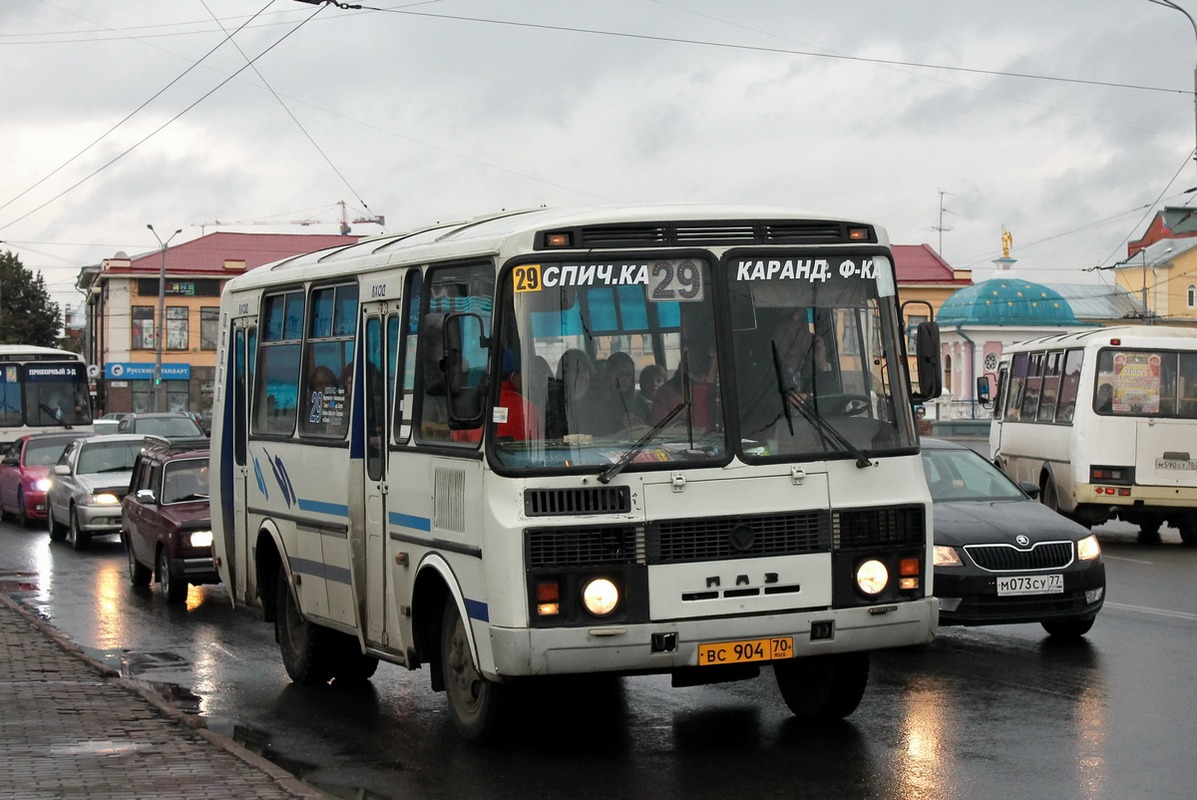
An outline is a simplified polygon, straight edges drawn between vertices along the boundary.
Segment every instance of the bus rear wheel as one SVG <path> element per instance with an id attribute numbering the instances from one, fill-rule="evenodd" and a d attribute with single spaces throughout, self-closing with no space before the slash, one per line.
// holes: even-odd
<path id="1" fill-rule="evenodd" d="M 821 656 L 801 657 L 773 663 L 773 668 L 776 680 L 786 705 L 796 717 L 819 722 L 832 722 L 848 716 L 858 707 L 867 685 L 870 662 L 869 652 L 860 652 Z"/>
<path id="2" fill-rule="evenodd" d="M 1058 513 L 1060 512 L 1058 496 L 1054 479 L 1050 473 L 1045 473 L 1041 480 L 1040 499 L 1042 504 L 1053 511 Z"/>
<path id="3" fill-rule="evenodd" d="M 280 567 L 276 587 L 276 631 L 284 666 L 290 678 L 297 683 L 309 685 L 327 683 L 332 676 L 328 650 L 332 632 L 305 619 L 291 590 L 285 568 Z"/>
<path id="4" fill-rule="evenodd" d="M 466 627 L 453 596 L 448 596 L 442 618 L 440 653 L 441 666 L 451 719 L 459 734 L 466 740 L 476 744 L 488 744 L 501 730 L 505 721 L 509 687 L 487 680 L 477 669 L 471 653 Z"/>

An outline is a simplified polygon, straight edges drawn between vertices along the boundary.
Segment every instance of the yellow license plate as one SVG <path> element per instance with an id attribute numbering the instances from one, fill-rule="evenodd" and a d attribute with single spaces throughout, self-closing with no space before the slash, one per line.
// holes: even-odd
<path id="1" fill-rule="evenodd" d="M 699 666 L 706 666 L 786 659 L 794 656 L 792 636 L 714 643 L 701 643 L 698 647 Z"/>

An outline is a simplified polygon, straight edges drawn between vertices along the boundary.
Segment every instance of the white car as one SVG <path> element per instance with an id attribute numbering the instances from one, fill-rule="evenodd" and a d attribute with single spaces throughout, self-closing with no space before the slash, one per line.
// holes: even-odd
<path id="1" fill-rule="evenodd" d="M 59 461 L 51 470 L 51 484 L 46 493 L 49 535 L 52 541 L 68 540 L 75 550 L 87 549 L 94 535 L 119 534 L 121 529 L 121 500 L 128 491 L 135 459 L 147 441 L 146 436 L 113 434 L 79 439 L 68 445 Z"/>

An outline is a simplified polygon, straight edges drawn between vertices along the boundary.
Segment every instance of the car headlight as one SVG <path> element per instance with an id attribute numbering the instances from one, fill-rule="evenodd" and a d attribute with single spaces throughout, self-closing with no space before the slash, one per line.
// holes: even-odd
<path id="1" fill-rule="evenodd" d="M 44 492 L 48 491 L 52 483 L 51 479 L 46 478 L 36 480 L 32 483 L 32 487 L 35 491 Z"/>
<path id="2" fill-rule="evenodd" d="M 873 596 L 879 594 L 886 588 L 888 581 L 888 570 L 882 562 L 875 559 L 870 559 L 860 564 L 856 571 L 856 580 L 858 588 L 866 595 Z"/>
<path id="3" fill-rule="evenodd" d="M 190 543 L 192 547 L 210 547 L 213 543 L 213 534 L 211 530 L 200 530 L 189 533 Z"/>
<path id="4" fill-rule="evenodd" d="M 955 547 L 945 546 L 934 546 L 933 555 L 933 563 L 934 567 L 956 567 L 964 565 Z"/>
<path id="5" fill-rule="evenodd" d="M 1101 556 L 1101 548 L 1096 535 L 1090 534 L 1077 542 L 1077 558 L 1081 561 L 1091 561 Z"/>
<path id="6" fill-rule="evenodd" d="M 87 503 L 91 505 L 118 505 L 120 502 L 116 496 L 110 493 L 91 494 L 88 498 Z"/>
<path id="7" fill-rule="evenodd" d="M 608 616 L 617 606 L 619 602 L 619 590 L 612 581 L 606 578 L 596 578 L 589 581 L 583 589 L 583 603 L 587 610 L 596 617 Z"/>

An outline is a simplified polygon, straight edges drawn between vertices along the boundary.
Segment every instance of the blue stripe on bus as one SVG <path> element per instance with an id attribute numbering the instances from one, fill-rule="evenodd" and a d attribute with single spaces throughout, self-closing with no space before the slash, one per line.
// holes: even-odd
<path id="1" fill-rule="evenodd" d="M 349 513 L 347 504 L 339 504 L 298 498 L 297 503 L 300 510 L 338 516 L 348 518 Z"/>
<path id="2" fill-rule="evenodd" d="M 489 612 L 487 603 L 466 598 L 465 603 L 466 611 L 469 618 L 478 620 L 484 622 L 489 622 Z"/>
<path id="3" fill-rule="evenodd" d="M 292 557 L 288 558 L 293 573 L 306 574 L 333 582 L 347 585 L 351 585 L 351 575 L 348 569 L 325 564 L 314 560 Z"/>
<path id="4" fill-rule="evenodd" d="M 428 518 L 394 512 L 389 512 L 389 523 L 402 527 L 426 532 L 430 532 L 431 524 L 430 518 Z"/>

